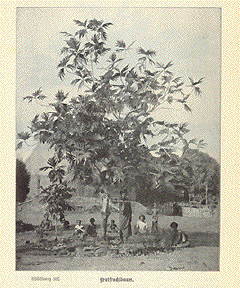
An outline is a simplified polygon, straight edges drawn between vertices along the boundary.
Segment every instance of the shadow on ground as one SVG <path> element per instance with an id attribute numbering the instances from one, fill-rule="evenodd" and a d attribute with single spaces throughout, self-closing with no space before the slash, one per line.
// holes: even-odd
<path id="1" fill-rule="evenodd" d="M 191 247 L 198 247 L 202 246 L 213 247 L 219 247 L 220 242 L 220 238 L 219 233 L 207 233 L 197 232 L 193 232 L 191 233 L 187 233 L 189 240 L 191 244 Z"/>

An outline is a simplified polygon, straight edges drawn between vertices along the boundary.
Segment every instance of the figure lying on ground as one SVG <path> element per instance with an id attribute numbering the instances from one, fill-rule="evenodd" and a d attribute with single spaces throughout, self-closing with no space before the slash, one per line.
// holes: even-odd
<path id="1" fill-rule="evenodd" d="M 68 220 L 64 220 L 63 225 L 64 230 L 69 230 L 70 228 L 70 222 Z"/>
<path id="2" fill-rule="evenodd" d="M 166 251 L 169 252 L 177 248 L 181 248 L 190 246 L 190 242 L 189 242 L 186 234 L 180 230 L 176 229 L 178 228 L 178 224 L 176 222 L 172 222 L 170 225 L 170 229 L 164 230 L 159 231 L 159 232 L 155 238 L 155 247 L 158 248 L 163 248 L 165 252 Z"/>

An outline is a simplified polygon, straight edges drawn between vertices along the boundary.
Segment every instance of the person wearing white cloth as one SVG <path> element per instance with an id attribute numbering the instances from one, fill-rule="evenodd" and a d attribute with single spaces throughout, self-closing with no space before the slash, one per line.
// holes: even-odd
<path id="1" fill-rule="evenodd" d="M 112 207 L 119 211 L 119 207 L 112 203 L 112 202 L 107 193 L 103 189 L 100 193 L 99 195 L 101 199 L 102 205 L 101 211 L 102 217 L 102 227 L 103 239 L 106 240 L 107 224 L 108 219 L 111 213 L 110 208 L 111 207 Z"/>
<path id="2" fill-rule="evenodd" d="M 146 217 L 144 215 L 140 215 L 139 220 L 138 220 L 136 225 L 135 226 L 135 234 L 146 234 L 147 232 L 147 228 Z"/>

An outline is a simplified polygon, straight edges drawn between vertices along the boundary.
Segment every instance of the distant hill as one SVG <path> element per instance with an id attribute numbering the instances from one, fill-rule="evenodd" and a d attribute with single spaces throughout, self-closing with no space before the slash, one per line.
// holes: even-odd
<path id="1" fill-rule="evenodd" d="M 47 166 L 47 162 L 50 157 L 53 157 L 54 153 L 54 149 L 50 149 L 49 145 L 45 144 L 38 143 L 31 153 L 29 157 L 26 159 L 25 163 L 28 170 L 32 175 L 47 175 L 47 172 L 43 171 L 41 171 L 38 169 L 44 166 Z"/>

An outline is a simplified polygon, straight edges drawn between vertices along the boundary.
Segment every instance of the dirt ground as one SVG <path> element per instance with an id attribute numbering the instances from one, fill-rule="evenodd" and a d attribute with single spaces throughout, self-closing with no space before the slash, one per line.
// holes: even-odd
<path id="1" fill-rule="evenodd" d="M 20 260 L 17 260 L 17 270 L 27 271 L 35 271 L 33 270 L 41 271 L 45 270 L 49 271 L 58 270 L 56 271 L 77 270 L 82 270 L 86 271 L 89 270 L 110 271 L 114 270 L 119 271 L 184 271 L 219 271 L 219 247 L 195 247 L 193 248 L 187 248 L 169 253 L 159 253 L 159 255 L 153 255 L 128 257 L 116 258 L 112 258 L 108 256 L 96 257 L 80 257 L 76 256 L 74 257 L 64 256 L 60 257 L 52 256 L 37 256 L 26 254 L 20 254 Z"/>
<path id="2" fill-rule="evenodd" d="M 77 270 L 88 270 L 109 271 L 113 270 L 126 271 L 189 271 L 219 271 L 219 233 L 220 229 L 219 224 L 219 220 L 215 220 L 210 218 L 201 218 L 170 216 L 159 216 L 158 226 L 160 230 L 168 228 L 171 222 L 175 221 L 179 224 L 179 228 L 187 233 L 191 246 L 168 252 L 164 251 L 152 251 L 146 254 L 136 255 L 135 256 L 122 253 L 115 254 L 109 252 L 109 247 L 114 245 L 109 244 L 107 248 L 103 246 L 103 253 L 96 255 L 87 255 L 82 253 L 84 246 L 94 246 L 93 242 L 85 244 L 79 239 L 72 240 L 70 252 L 66 253 L 53 253 L 46 249 L 41 251 L 31 248 L 39 242 L 34 231 L 16 233 L 16 246 L 17 250 L 16 257 L 16 270 L 29 271 L 58 270 L 56 271 Z M 93 213 L 69 213 L 66 218 L 74 226 L 76 219 L 82 219 L 83 223 L 87 223 L 92 216 L 96 219 L 96 223 L 99 228 L 101 216 L 99 212 Z M 121 244 L 117 247 L 120 252 L 127 247 L 140 245 L 144 249 L 152 245 L 149 241 L 136 240 L 134 237 L 130 240 L 131 244 Z M 25 222 L 36 224 L 37 217 L 31 218 L 32 214 L 26 212 L 19 216 Z M 59 231 L 58 240 L 62 243 L 64 239 L 71 237 L 73 230 L 69 231 Z M 112 213 L 109 220 L 115 219 L 118 224 L 118 213 Z M 52 232 L 46 237 L 48 241 L 53 241 L 55 237 L 54 233 Z M 137 219 L 139 213 L 134 213 L 133 218 L 133 224 Z M 151 216 L 147 215 L 147 223 L 150 224 Z"/>

